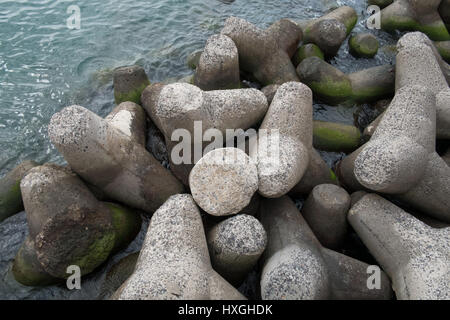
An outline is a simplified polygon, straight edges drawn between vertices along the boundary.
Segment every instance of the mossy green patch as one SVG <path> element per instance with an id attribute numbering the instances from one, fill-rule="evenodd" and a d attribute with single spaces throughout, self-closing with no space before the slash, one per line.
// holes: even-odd
<path id="1" fill-rule="evenodd" d="M 12 268 L 12 273 L 16 281 L 26 286 L 32 286 L 36 287 L 41 286 L 46 286 L 56 284 L 62 281 L 62 279 L 55 278 L 45 272 L 40 266 L 33 252 L 34 248 L 25 248 L 25 242 L 18 252 L 15 258 Z"/>
<path id="2" fill-rule="evenodd" d="M 375 86 L 371 87 L 367 87 L 363 89 L 359 88 L 358 90 L 353 89 L 352 95 L 351 99 L 356 102 L 359 103 L 371 102 L 377 100 L 379 100 L 385 97 L 392 95 L 394 92 L 394 88 L 380 87 Z"/>
<path id="3" fill-rule="evenodd" d="M 352 93 L 352 88 L 351 84 L 349 80 L 341 80 L 339 81 L 332 78 L 326 77 L 320 81 L 312 81 L 307 84 L 311 89 L 316 96 L 320 99 L 327 103 L 333 104 L 337 104 L 346 100 L 351 97 Z"/>
<path id="4" fill-rule="evenodd" d="M 334 152 L 347 152 L 355 150 L 359 147 L 361 140 L 361 133 L 356 127 L 347 125 L 331 123 L 330 122 L 314 121 L 313 138 L 314 147 L 320 150 Z"/>
<path id="5" fill-rule="evenodd" d="M 415 20 L 410 17 L 404 16 L 393 16 L 389 18 L 382 19 L 382 29 L 392 32 L 396 30 L 405 31 L 419 31 L 425 33 L 431 40 L 438 41 L 445 41 L 450 40 L 450 35 L 446 27 L 442 21 L 437 21 L 431 24 L 427 25 L 422 25 Z"/>
<path id="6" fill-rule="evenodd" d="M 75 265 L 80 267 L 81 272 L 82 276 L 88 274 L 94 270 L 104 262 L 106 261 L 108 257 L 111 253 L 114 248 L 115 244 L 115 238 L 116 236 L 114 230 L 112 230 L 107 232 L 93 242 L 89 247 L 84 256 L 78 258 L 70 263 L 70 265 Z"/>
<path id="7" fill-rule="evenodd" d="M 346 27 L 347 31 L 347 35 L 349 35 L 352 31 L 356 24 L 358 20 L 358 19 L 357 15 L 352 15 L 350 18 L 343 22 Z"/>
<path id="8" fill-rule="evenodd" d="M 23 210 L 23 204 L 20 186 L 20 181 L 16 181 L 7 191 L 0 195 L 0 222 L 13 215 Z"/>
<path id="9" fill-rule="evenodd" d="M 294 55 L 292 59 L 292 61 L 295 67 L 297 67 L 301 62 L 307 58 L 315 56 L 323 60 L 324 60 L 324 55 L 322 51 L 317 45 L 311 43 L 302 46 L 298 48 Z"/>
<path id="10" fill-rule="evenodd" d="M 117 252 L 118 251 L 126 247 L 129 243 L 133 241 L 139 232 L 141 227 L 142 220 L 140 216 L 137 212 L 132 211 L 118 205 L 111 203 L 106 203 L 110 210 L 112 214 L 113 226 L 115 230 L 116 237 L 115 238 L 115 243 L 113 251 Z"/>
<path id="11" fill-rule="evenodd" d="M 349 45 L 351 54 L 358 57 L 371 58 L 375 56 L 378 52 L 379 44 L 375 37 L 367 36 L 361 36 L 355 35 L 357 36 L 352 36 L 349 40 Z"/>
<path id="12" fill-rule="evenodd" d="M 142 104 L 140 103 L 141 95 L 142 93 L 147 86 L 150 85 L 150 81 L 146 80 L 148 81 L 142 84 L 142 85 L 135 89 L 130 91 L 131 92 L 122 93 L 115 91 L 114 92 L 115 102 L 117 105 L 123 102 L 129 101 L 133 102 L 137 104 Z"/>
<path id="13" fill-rule="evenodd" d="M 336 175 L 332 169 L 330 169 L 330 177 L 332 181 L 337 182 L 338 182 L 338 179 Z"/>

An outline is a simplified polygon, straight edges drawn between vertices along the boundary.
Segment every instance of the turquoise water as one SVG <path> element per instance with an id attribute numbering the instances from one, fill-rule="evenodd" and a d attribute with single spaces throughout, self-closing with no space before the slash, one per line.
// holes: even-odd
<path id="1" fill-rule="evenodd" d="M 232 15 L 244 18 L 263 28 L 284 17 L 299 20 L 309 19 L 320 16 L 328 10 L 341 5 L 350 5 L 356 9 L 360 17 L 356 31 L 366 31 L 364 24 L 366 0 L 238 0 L 234 1 L 204 0 L 23 0 L 6 1 L 0 0 L 0 176 L 25 159 L 63 163 L 62 159 L 47 138 L 47 126 L 52 115 L 67 105 L 78 104 L 86 107 L 103 116 L 109 113 L 113 106 L 111 69 L 123 65 L 138 64 L 144 67 L 152 82 L 192 74 L 186 65 L 186 59 L 189 53 L 202 48 L 208 37 L 220 31 L 226 18 Z M 7 270 L 26 233 L 24 213 L 4 222 L 0 227 L 0 298 L 93 298 L 101 272 L 89 277 L 92 289 L 87 289 L 80 293 L 70 293 L 60 288 L 33 290 L 12 285 Z M 349 72 L 377 65 L 392 62 L 392 54 L 381 51 L 374 60 L 356 59 L 348 54 L 346 43 L 332 62 L 344 71 Z M 331 107 L 323 105 L 315 105 L 315 115 L 316 119 L 353 123 L 353 115 L 359 107 Z M 81 30 L 69 30 L 65 21 L 70 15 L 66 11 L 70 5 L 79 5 L 81 12 Z M 382 32 L 375 32 L 383 45 L 393 44 L 395 39 Z M 138 251 L 139 243 L 127 250 Z M 331 163 L 339 154 L 326 159 Z"/>

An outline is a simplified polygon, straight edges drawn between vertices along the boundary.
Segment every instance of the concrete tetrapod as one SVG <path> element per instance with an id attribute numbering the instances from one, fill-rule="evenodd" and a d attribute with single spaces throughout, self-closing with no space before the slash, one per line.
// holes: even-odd
<path id="1" fill-rule="evenodd" d="M 289 193 L 291 195 L 295 197 L 300 197 L 309 195 L 313 188 L 318 185 L 325 184 L 338 184 L 337 177 L 333 171 L 322 158 L 315 148 L 313 148 L 310 153 L 310 161 L 305 173 L 300 181 Z"/>
<path id="2" fill-rule="evenodd" d="M 327 184 L 322 184 L 314 188 L 304 204 L 302 210 L 303 216 L 322 245 L 328 249 L 339 250 L 343 243 L 347 234 L 347 213 L 350 208 L 351 202 L 350 195 L 342 188 L 335 185 Z"/>
<path id="3" fill-rule="evenodd" d="M 267 235 L 261 223 L 255 218 L 249 215 L 239 214 L 223 221 L 214 226 L 207 234 L 208 245 L 214 269 L 232 284 L 239 286 L 256 264 L 267 246 Z"/>
<path id="4" fill-rule="evenodd" d="M 365 196 L 354 205 L 348 215 L 348 220 L 368 248 L 392 280 L 394 290 L 398 299 L 405 300 L 413 299 L 446 300 L 450 299 L 450 228 L 435 229 L 426 225 L 390 202 L 375 194 L 370 194 Z"/>
<path id="5" fill-rule="evenodd" d="M 233 143 L 236 131 L 248 129 L 262 120 L 268 108 L 267 99 L 261 91 L 254 89 L 218 90 L 210 91 L 204 91 L 193 85 L 176 83 L 169 85 L 151 85 L 144 91 L 143 96 L 144 107 L 153 121 L 164 134 L 169 151 L 169 158 L 171 162 L 171 170 L 185 185 L 189 184 L 188 177 L 192 168 L 203 155 L 206 148 L 211 145 L 217 148 L 223 147 L 224 139 Z M 204 141 L 212 140 L 210 129 L 218 129 L 223 137 L 216 137 L 213 143 Z M 232 137 L 228 137 L 230 131 L 233 131 Z"/>
<path id="6" fill-rule="evenodd" d="M 313 129 L 312 110 L 312 92 L 306 85 L 296 82 L 289 82 L 284 84 L 278 89 L 260 128 L 258 140 L 258 147 L 250 150 L 250 156 L 257 162 L 259 182 L 259 191 L 262 196 L 269 198 L 276 198 L 284 195 L 300 182 L 310 162 L 310 153 L 312 149 L 312 133 Z"/>
<path id="7" fill-rule="evenodd" d="M 192 197 L 186 193 L 170 197 L 153 215 L 134 273 L 114 294 L 114 298 L 121 300 L 228 300 L 245 299 L 242 295 L 216 272 L 212 268 L 202 221 L 200 213 Z"/>
<path id="8" fill-rule="evenodd" d="M 238 51 L 233 41 L 227 36 L 219 34 L 220 35 L 213 35 L 207 40 L 205 48 L 201 55 L 198 63 L 194 80 L 195 85 L 205 91 L 214 90 L 237 89 L 240 87 L 240 81 L 239 58 Z"/>
<path id="9" fill-rule="evenodd" d="M 292 81 L 299 81 L 293 65 L 292 66 L 291 58 L 296 48 L 287 39 L 293 38 L 283 36 L 285 31 L 289 34 L 293 33 L 294 41 L 299 42 L 302 37 L 302 31 L 294 22 L 287 20 L 275 27 L 266 30 L 262 30 L 245 20 L 235 17 L 231 17 L 226 20 L 225 25 L 221 33 L 231 38 L 238 48 L 239 56 L 240 68 L 245 71 L 252 74 L 264 86 L 272 84 L 281 84 Z"/>
<path id="10" fill-rule="evenodd" d="M 381 28 L 391 32 L 396 30 L 407 31 L 420 31 L 424 33 L 433 40 L 440 41 L 450 40 L 450 35 L 438 11 L 438 8 L 441 3 L 441 0 L 429 0 L 425 1 L 409 0 L 396 0 L 381 11 Z"/>
<path id="11" fill-rule="evenodd" d="M 30 170 L 39 165 L 32 161 L 24 161 L 4 176 L 0 181 L 0 223 L 4 220 L 13 215 L 22 211 L 24 209 L 20 187 L 20 183 L 23 178 Z"/>
<path id="12" fill-rule="evenodd" d="M 109 115 L 105 118 L 109 123 L 111 125 L 117 128 L 127 135 L 130 139 L 143 146 L 145 146 L 146 142 L 146 127 L 147 127 L 145 110 L 139 105 L 135 103 L 127 101 L 129 102 L 124 102 L 114 108 Z"/>
<path id="13" fill-rule="evenodd" d="M 432 91 L 434 95 L 439 95 L 441 91 L 449 92 L 449 88 L 446 77 L 443 71 L 446 71 L 448 66 L 435 51 L 436 49 L 433 44 L 424 34 L 417 33 L 409 34 L 402 37 L 397 44 L 398 52 L 396 60 L 396 91 L 406 86 L 415 85 L 420 85 L 425 87 Z M 437 103 L 436 107 L 437 127 L 437 137 L 443 139 L 450 139 L 450 105 L 446 99 L 444 103 Z M 448 94 L 444 93 L 440 97 L 445 99 Z"/>
<path id="14" fill-rule="evenodd" d="M 385 113 L 370 141 L 339 163 L 338 174 L 344 185 L 355 191 L 365 189 L 393 195 L 396 199 L 400 200 L 443 222 L 450 222 L 450 200 L 448 196 L 450 192 L 450 169 L 435 151 L 435 101 L 433 93 L 425 87 L 419 86 L 402 87 L 397 93 L 389 108 Z"/>
<path id="15" fill-rule="evenodd" d="M 166 169 L 141 145 L 132 140 L 120 130 L 116 128 L 92 112 L 80 106 L 69 106 L 53 116 L 49 126 L 49 138 L 69 164 L 72 169 L 86 181 L 99 188 L 110 198 L 125 204 L 133 208 L 137 208 L 149 212 L 154 212 L 170 195 L 181 193 L 184 189 L 181 183 Z"/>
<path id="16" fill-rule="evenodd" d="M 235 148 L 221 148 L 209 152 L 202 158 L 197 163 L 192 170 L 189 177 L 189 183 L 193 198 L 200 207 L 208 213 L 215 216 L 224 216 L 236 214 L 249 205 L 254 194 L 258 189 L 258 174 L 256 165 L 250 157 L 242 150 Z"/>
<path id="17" fill-rule="evenodd" d="M 388 277 L 381 271 L 380 290 L 369 290 L 368 285 L 368 264 L 322 247 L 292 201 L 287 196 L 276 199 L 264 199 L 260 209 L 261 221 L 268 235 L 268 244 L 263 256 L 265 261 L 261 277 L 261 296 L 265 300 L 355 299 L 390 299 L 392 292 Z"/>
<path id="18" fill-rule="evenodd" d="M 317 45 L 327 57 L 331 58 L 335 56 L 341 46 L 356 24 L 358 19 L 356 11 L 352 8 L 348 6 L 342 6 L 319 18 L 311 21 L 306 24 L 304 28 L 304 44 L 309 43 L 313 43 Z"/>
<path id="19" fill-rule="evenodd" d="M 29 236 L 16 258 L 13 266 L 13 270 L 16 280 L 26 285 L 36 286 L 50 284 L 54 278 L 63 279 L 67 277 L 67 267 L 74 265 L 79 267 L 82 275 L 88 274 L 104 262 L 110 254 L 118 251 L 131 242 L 140 230 L 141 220 L 139 215 L 124 208 L 116 205 L 99 202 L 80 179 L 68 169 L 52 164 L 47 164 L 32 169 L 21 183 L 22 194 L 28 222 Z"/>
<path id="20" fill-rule="evenodd" d="M 395 91 L 395 71 L 393 66 L 389 65 L 378 66 L 366 69 L 347 75 L 335 67 L 323 60 L 317 57 L 310 57 L 303 60 L 297 67 L 297 72 L 301 81 L 310 87 L 314 93 L 315 97 L 328 104 L 335 105 L 346 102 L 350 102 L 365 103 L 379 100 L 387 96 L 393 95 Z"/>
<path id="21" fill-rule="evenodd" d="M 114 70 L 113 78 L 114 94 L 116 104 L 118 105 L 123 102 L 130 101 L 135 103 L 140 104 L 140 99 L 142 91 L 147 87 L 150 83 L 144 69 L 142 67 L 135 65 L 129 66 L 120 67 Z"/>

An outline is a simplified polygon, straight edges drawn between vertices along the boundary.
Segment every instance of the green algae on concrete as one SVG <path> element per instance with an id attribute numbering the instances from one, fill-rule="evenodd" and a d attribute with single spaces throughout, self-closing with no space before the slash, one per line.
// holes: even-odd
<path id="1" fill-rule="evenodd" d="M 315 56 L 323 60 L 325 59 L 324 54 L 320 48 L 316 45 L 312 43 L 307 44 L 303 45 L 299 48 L 298 48 L 294 55 L 292 59 L 292 61 L 295 67 L 297 67 L 301 62 L 307 58 Z"/>
<path id="2" fill-rule="evenodd" d="M 34 248 L 34 242 L 28 237 L 22 245 L 17 254 L 13 263 L 12 269 L 12 273 L 16 281 L 23 285 L 28 286 L 33 286 L 38 287 L 51 285 L 56 284 L 63 280 L 58 278 L 53 277 L 46 272 L 42 267 L 37 259 L 36 252 Z"/>
<path id="3" fill-rule="evenodd" d="M 351 152 L 357 149 L 361 142 L 361 134 L 358 128 L 348 125 L 336 123 L 320 121 L 314 121 L 313 134 L 313 139 L 314 147 L 319 150 L 333 152 Z"/>
<path id="4" fill-rule="evenodd" d="M 369 58 L 373 58 L 377 54 L 379 46 L 379 43 L 377 39 L 374 35 L 367 33 L 362 33 L 351 36 L 349 40 L 350 53 L 357 57 Z"/>
<path id="5" fill-rule="evenodd" d="M 142 93 L 147 86 L 151 84 L 143 68 L 134 64 L 133 66 L 126 66 L 117 68 L 114 70 L 113 79 L 114 93 L 115 101 L 117 105 L 123 102 L 129 101 L 133 102 L 137 104 L 141 104 L 140 98 Z"/>
<path id="6" fill-rule="evenodd" d="M 135 239 L 141 228 L 142 218 L 141 220 L 140 214 L 134 211 L 113 203 L 105 203 L 110 210 L 112 215 L 112 220 L 113 226 L 115 230 L 115 243 L 113 251 L 116 252 L 124 248 Z"/>
<path id="7" fill-rule="evenodd" d="M 425 25 L 420 23 L 414 19 L 408 16 L 402 15 L 393 15 L 389 17 L 385 18 L 382 13 L 381 25 L 383 30 L 390 32 L 394 32 L 395 30 L 404 31 L 419 31 L 425 33 L 431 40 L 438 41 L 445 41 L 450 40 L 450 35 L 445 25 L 442 21 L 435 21 L 429 24 Z"/>
<path id="8" fill-rule="evenodd" d="M 335 105 L 345 101 L 352 95 L 352 88 L 350 79 L 344 73 L 317 57 L 311 57 L 306 59 L 298 65 L 297 72 L 301 81 L 310 87 L 316 97 L 326 103 Z"/>

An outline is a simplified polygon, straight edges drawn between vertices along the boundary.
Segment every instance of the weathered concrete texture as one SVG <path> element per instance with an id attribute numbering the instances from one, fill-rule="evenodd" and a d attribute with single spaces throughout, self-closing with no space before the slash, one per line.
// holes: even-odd
<path id="1" fill-rule="evenodd" d="M 366 69 L 350 74 L 348 75 L 352 85 L 352 98 L 355 102 L 362 103 L 371 102 L 386 98 L 394 95 L 395 91 L 395 67 L 390 65 L 383 65 Z"/>
<path id="2" fill-rule="evenodd" d="M 240 214 L 236 216 L 229 218 L 219 223 L 208 232 L 207 240 L 213 268 L 228 281 L 233 284 L 238 286 L 244 281 L 248 274 L 255 266 L 266 247 L 267 243 L 267 235 L 261 223 L 254 217 Z"/>
<path id="3" fill-rule="evenodd" d="M 203 51 L 202 50 L 198 50 L 189 54 L 186 61 L 187 65 L 190 69 L 194 70 L 196 69 L 198 65 Z"/>
<path id="4" fill-rule="evenodd" d="M 219 34 L 220 35 L 213 35 L 207 40 L 205 48 L 199 60 L 194 80 L 195 85 L 206 91 L 213 90 L 238 89 L 240 85 L 239 57 L 237 48 L 233 41 L 227 36 Z"/>
<path id="5" fill-rule="evenodd" d="M 226 20 L 224 28 L 221 33 L 231 38 L 237 46 L 239 54 L 240 68 L 245 71 L 251 74 L 263 85 L 277 84 L 281 84 L 292 81 L 299 81 L 295 69 L 290 60 L 293 53 L 287 52 L 293 45 L 290 41 L 286 41 L 284 34 L 289 35 L 297 29 L 297 38 L 299 42 L 301 38 L 301 29 L 294 23 L 288 20 L 278 24 L 274 28 L 266 30 L 262 30 L 241 18 L 231 17 Z M 293 39 L 288 36 L 287 39 Z"/>
<path id="6" fill-rule="evenodd" d="M 350 208 L 352 207 L 360 200 L 366 195 L 369 194 L 365 191 L 358 191 L 356 192 L 355 192 L 350 195 L 351 199 L 351 203 Z"/>
<path id="7" fill-rule="evenodd" d="M 100 289 L 100 293 L 98 299 L 109 299 L 120 287 L 133 273 L 139 256 L 139 252 L 137 252 L 127 256 L 119 261 L 109 269 L 102 284 Z"/>
<path id="8" fill-rule="evenodd" d="M 171 195 L 183 192 L 183 185 L 166 169 L 142 146 L 130 140 L 126 135 L 92 112 L 80 106 L 69 106 L 53 116 L 49 126 L 49 135 L 50 139 L 69 164 L 71 168 L 85 180 L 103 190 L 110 198 L 125 204 L 133 208 L 137 208 L 149 212 L 153 212 Z"/>
<path id="9" fill-rule="evenodd" d="M 450 139 L 450 88 L 447 88 L 443 90 L 436 95 L 436 118 L 437 136 L 442 139 Z"/>
<path id="10" fill-rule="evenodd" d="M 22 245 L 17 254 L 14 260 L 12 268 L 12 272 L 16 281 L 26 286 L 45 286 L 57 284 L 63 281 L 60 279 L 53 277 L 44 270 L 42 266 L 38 261 L 34 244 L 34 241 L 27 237 L 25 241 Z"/>
<path id="11" fill-rule="evenodd" d="M 173 132 L 178 129 L 187 129 L 193 136 L 194 132 L 194 121 L 202 121 L 202 126 L 205 131 L 210 128 L 220 129 L 224 134 L 227 129 L 246 129 L 259 122 L 264 116 L 268 108 L 267 100 L 263 93 L 255 89 L 246 89 L 226 90 L 204 91 L 195 86 L 187 84 L 176 83 L 170 85 L 164 86 L 160 92 L 155 111 L 151 111 L 150 115 L 155 124 L 160 124 L 162 131 L 166 137 L 171 137 Z"/>
<path id="12" fill-rule="evenodd" d="M 432 48 L 433 43 L 428 44 L 429 39 L 422 35 L 415 33 L 412 35 L 407 35 L 401 38 L 397 45 L 398 54 L 396 60 L 396 90 L 398 91 L 400 88 L 414 84 L 423 86 L 428 88 L 435 94 L 448 87 L 446 80 Z"/>
<path id="13" fill-rule="evenodd" d="M 411 84 L 418 84 L 426 87 L 436 95 L 443 91 L 448 91 L 448 83 L 450 83 L 450 66 L 442 59 L 432 41 L 426 37 L 423 33 L 416 32 L 405 35 L 401 38 L 397 45 L 398 50 L 397 63 L 396 90 Z M 450 105 L 447 103 L 437 103 L 436 109 L 437 115 L 437 137 L 443 139 L 449 139 L 450 135 Z M 445 99 L 446 93 L 440 97 Z"/>
<path id="14" fill-rule="evenodd" d="M 194 141 L 194 137 L 201 137 L 210 129 L 219 129 L 225 139 L 228 130 L 247 129 L 260 122 L 267 111 L 268 107 L 267 99 L 261 91 L 254 89 L 219 90 L 211 91 L 203 91 L 194 85 L 177 83 L 162 87 L 158 86 L 148 88 L 144 91 L 143 98 L 146 102 L 144 105 L 152 120 L 161 130 L 165 136 L 167 146 L 168 146 L 171 169 L 178 179 L 188 185 L 188 176 L 193 166 L 201 157 L 202 153 L 194 151 L 198 149 L 203 151 L 211 142 Z M 182 152 L 178 149 L 183 146 L 190 147 L 190 156 L 183 153 L 183 160 L 181 164 L 177 159 L 173 159 L 172 154 L 178 155 Z M 190 142 L 183 137 L 177 136 L 177 134 L 189 133 Z M 195 121 L 199 129 L 195 131 Z M 216 146 L 218 141 L 214 141 Z"/>
<path id="15" fill-rule="evenodd" d="M 365 148 L 366 144 L 365 144 L 343 159 L 337 164 L 336 169 L 336 174 L 341 185 L 349 191 L 352 192 L 364 190 L 367 190 L 358 180 L 355 175 L 354 171 L 355 167 L 355 162 L 358 157 Z"/>
<path id="16" fill-rule="evenodd" d="M 266 86 L 260 90 L 263 92 L 267 99 L 269 105 L 271 104 L 276 93 L 280 86 L 275 84 L 274 85 L 270 85 Z"/>
<path id="17" fill-rule="evenodd" d="M 281 19 L 272 24 L 266 31 L 272 38 L 277 39 L 278 44 L 279 48 L 287 53 L 290 58 L 292 57 L 296 50 L 299 44 L 303 38 L 303 34 L 302 30 L 298 24 L 293 21 L 289 19 Z"/>
<path id="18" fill-rule="evenodd" d="M 17 256 L 14 271 L 17 280 L 26 285 L 45 285 L 54 278 L 64 279 L 68 276 L 67 267 L 73 265 L 79 266 L 82 275 L 88 274 L 104 262 L 110 254 L 128 245 L 134 238 L 140 229 L 140 217 L 116 205 L 99 202 L 84 184 L 73 172 L 66 168 L 51 164 L 47 164 L 32 169 L 22 180 L 21 187 L 27 218 L 29 230 L 29 238 Z M 30 252 L 34 247 L 35 253 Z"/>
<path id="19" fill-rule="evenodd" d="M 314 43 L 319 47 L 326 57 L 333 57 L 336 55 L 347 36 L 347 30 L 345 24 L 335 19 L 321 19 L 310 26 L 306 28 L 305 37 L 305 43 Z"/>
<path id="20" fill-rule="evenodd" d="M 318 121 L 314 121 L 313 132 L 313 144 L 316 149 L 331 152 L 351 152 L 357 149 L 361 143 L 361 134 L 358 128 L 354 126 L 337 123 Z"/>
<path id="21" fill-rule="evenodd" d="M 450 61 L 450 41 L 435 41 L 434 44 L 437 50 L 441 56 L 443 60 L 447 62 L 448 64 Z"/>
<path id="22" fill-rule="evenodd" d="M 366 141 L 370 140 L 370 139 L 376 130 L 384 115 L 384 112 L 381 114 L 364 129 L 363 135 L 363 139 Z"/>
<path id="23" fill-rule="evenodd" d="M 373 34 L 367 33 L 358 33 L 349 38 L 349 43 L 350 53 L 356 57 L 369 58 L 373 58 L 377 54 L 379 47 L 379 43 L 377 39 Z"/>
<path id="24" fill-rule="evenodd" d="M 134 273 L 119 289 L 113 297 L 122 300 L 191 300 L 224 299 L 232 300 L 245 298 L 240 293 L 214 271 L 211 265 L 207 244 L 200 213 L 194 201 L 189 194 L 171 196 L 153 215 Z"/>
<path id="25" fill-rule="evenodd" d="M 113 79 L 114 93 L 115 101 L 117 105 L 123 102 L 130 101 L 135 103 L 140 104 L 140 99 L 142 91 L 150 84 L 150 82 L 143 68 L 139 66 L 134 65 L 130 66 L 120 67 L 114 70 Z"/>
<path id="26" fill-rule="evenodd" d="M 436 47 L 434 43 L 424 34 L 420 32 L 410 32 L 405 35 L 398 41 L 397 46 L 397 51 L 401 50 L 404 48 L 413 48 L 417 46 L 425 45 L 431 48 L 434 54 L 443 74 L 446 79 L 448 84 L 450 85 L 450 65 L 444 61 L 442 57 Z M 438 73 L 433 73 L 436 75 L 439 77 Z"/>
<path id="27" fill-rule="evenodd" d="M 317 57 L 311 57 L 303 60 L 297 67 L 297 71 L 301 81 L 306 84 L 313 90 L 315 97 L 324 102 L 329 104 L 334 105 L 348 101 L 361 103 L 376 101 L 390 95 L 394 94 L 395 90 L 395 75 L 394 68 L 389 65 L 380 66 L 366 69 L 347 75 L 327 62 Z"/>
<path id="28" fill-rule="evenodd" d="M 367 285 L 367 271 L 368 265 L 359 261 L 322 247 L 305 221 L 293 202 L 287 196 L 277 199 L 264 199 L 261 208 L 261 221 L 268 235 L 268 245 L 263 255 L 264 259 L 264 266 L 261 278 L 261 295 L 264 300 L 351 299 L 388 299 L 392 296 L 389 280 L 385 274 L 381 272 L 381 290 L 368 290 Z"/>
<path id="29" fill-rule="evenodd" d="M 432 300 L 439 299 L 446 300 L 450 299 L 450 262 L 450 228 L 434 229 L 424 224 L 390 202 L 375 194 L 370 194 L 362 198 L 350 211 L 348 217 L 350 223 L 373 255 L 392 279 L 397 298 L 403 300 L 410 300 L 423 299 Z"/>
<path id="30" fill-rule="evenodd" d="M 30 170 L 39 165 L 32 161 L 24 161 L 13 169 L 3 177 L 0 181 L 0 222 L 13 215 L 20 212 L 24 209 L 20 187 L 20 182 L 23 178 Z"/>
<path id="31" fill-rule="evenodd" d="M 269 198 L 276 198 L 286 194 L 301 180 L 310 162 L 310 154 L 312 147 L 312 92 L 306 85 L 296 82 L 289 82 L 281 86 L 278 90 L 260 127 L 258 142 L 258 148 L 251 150 L 250 155 L 257 162 L 259 181 L 259 191 L 262 196 Z"/>
<path id="32" fill-rule="evenodd" d="M 418 209 L 431 217 L 443 222 L 450 223 L 450 168 L 440 156 L 435 151 L 429 155 L 426 165 L 424 173 L 421 180 L 404 194 L 396 195 L 396 198 Z"/>
<path id="33" fill-rule="evenodd" d="M 297 72 L 301 81 L 310 87 L 314 94 L 318 99 L 330 104 L 338 104 L 347 100 L 352 95 L 352 88 L 350 80 L 347 75 L 318 57 L 311 57 L 304 60 L 297 66 Z"/>
<path id="34" fill-rule="evenodd" d="M 324 54 L 320 48 L 316 45 L 312 43 L 302 45 L 294 54 L 292 61 L 295 67 L 297 67 L 301 62 L 307 58 L 312 57 L 317 57 L 323 60 L 325 59 Z"/>
<path id="35" fill-rule="evenodd" d="M 342 44 L 355 26 L 358 18 L 356 11 L 352 8 L 347 6 L 343 6 L 317 19 L 311 21 L 304 26 L 304 43 L 314 43 L 323 51 L 326 56 L 333 57 L 337 52 Z"/>
<path id="36" fill-rule="evenodd" d="M 335 174 L 325 162 L 317 151 L 317 150 L 313 148 L 310 153 L 310 161 L 308 166 L 304 175 L 300 181 L 289 193 L 291 195 L 295 197 L 301 197 L 309 194 L 317 185 L 326 184 L 338 184 L 337 178 Z"/>
<path id="37" fill-rule="evenodd" d="M 385 193 L 398 194 L 404 193 L 419 182 L 423 177 L 429 154 L 435 151 L 435 100 L 433 94 L 427 88 L 419 86 L 409 86 L 399 90 L 371 139 L 366 145 L 355 161 L 355 176 L 360 183 L 371 190 Z"/>
<path id="38" fill-rule="evenodd" d="M 242 150 L 235 148 L 223 148 L 208 152 L 204 157 L 199 160 L 192 170 L 189 177 L 189 183 L 193 198 L 200 207 L 209 214 L 216 216 L 225 216 L 239 213 L 243 209 L 248 206 L 254 194 L 258 189 L 258 173 L 256 165 L 252 159 Z"/>
<path id="39" fill-rule="evenodd" d="M 113 109 L 111 113 L 105 118 L 109 124 L 122 131 L 126 135 L 133 141 L 145 147 L 146 141 L 146 115 L 144 109 L 139 105 L 133 102 L 123 102 Z"/>
<path id="40" fill-rule="evenodd" d="M 347 213 L 350 208 L 351 199 L 348 193 L 343 189 L 335 185 L 328 184 L 324 184 L 315 187 L 309 196 L 302 209 L 303 216 L 322 245 L 327 248 L 335 250 L 340 249 L 345 239 L 347 231 Z"/>
<path id="41" fill-rule="evenodd" d="M 440 221 L 446 222 L 450 222 L 449 214 L 450 202 L 448 195 L 450 192 L 450 168 L 445 162 L 436 152 L 432 152 L 431 154 L 427 155 L 423 170 L 422 178 L 418 181 L 416 185 L 410 185 L 408 191 L 402 194 L 394 194 L 395 198 L 407 204 Z M 342 185 L 352 191 L 363 190 L 370 191 L 359 183 L 355 175 L 355 160 L 365 148 L 365 144 L 362 147 L 341 161 L 338 166 L 337 174 Z"/>
<path id="42" fill-rule="evenodd" d="M 438 8 L 441 3 L 441 0 L 429 0 L 425 1 L 409 0 L 397 0 L 385 8 L 381 12 L 381 28 L 391 32 L 396 30 L 407 31 L 420 31 L 424 33 L 433 40 L 440 41 L 450 40 L 450 36 L 442 19 L 438 12 Z"/>
<path id="43" fill-rule="evenodd" d="M 160 131 L 162 131 L 162 127 L 157 116 L 156 115 L 157 105 L 159 98 L 161 92 L 165 85 L 162 83 L 153 83 L 145 88 L 141 96 L 142 106 L 146 112 L 148 116 Z"/>

